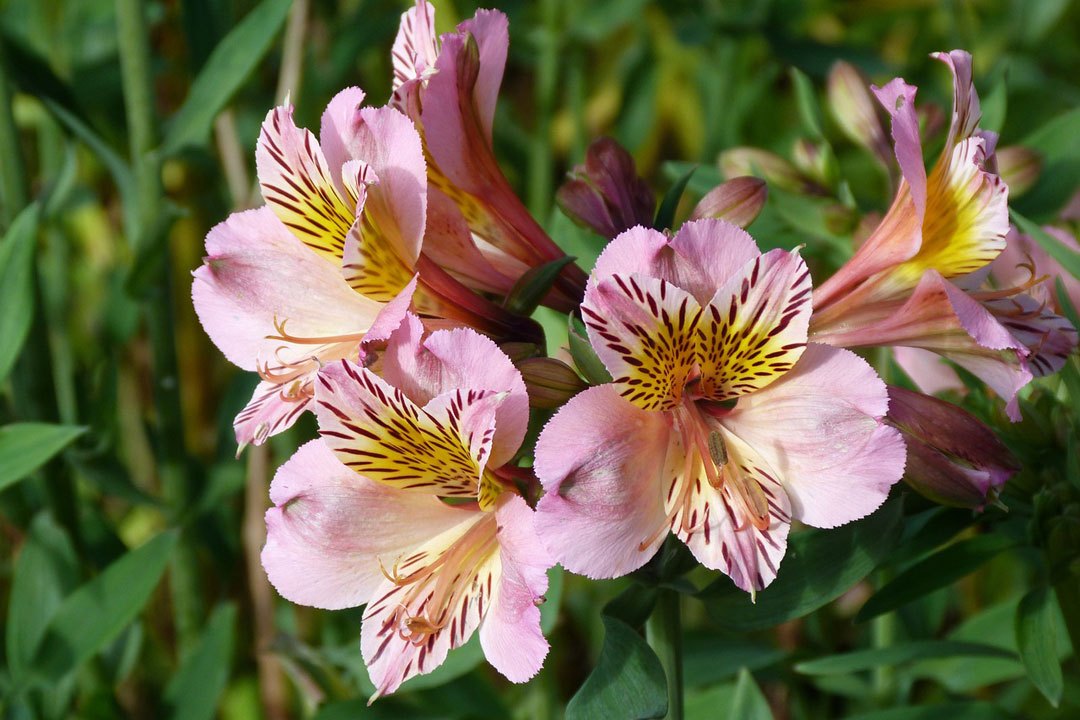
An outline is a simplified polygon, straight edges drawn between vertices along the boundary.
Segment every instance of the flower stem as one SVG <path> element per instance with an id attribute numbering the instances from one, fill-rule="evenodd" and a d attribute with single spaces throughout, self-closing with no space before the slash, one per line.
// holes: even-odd
<path id="1" fill-rule="evenodd" d="M 646 624 L 646 637 L 649 644 L 659 657 L 667 678 L 668 704 L 667 720 L 682 720 L 684 713 L 683 690 L 682 639 L 680 596 L 677 591 L 666 588 L 660 588 L 657 604 Z"/>

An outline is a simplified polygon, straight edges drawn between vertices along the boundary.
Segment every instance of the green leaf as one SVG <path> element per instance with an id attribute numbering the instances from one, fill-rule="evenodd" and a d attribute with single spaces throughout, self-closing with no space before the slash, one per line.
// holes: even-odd
<path id="1" fill-rule="evenodd" d="M 856 617 L 856 622 L 862 622 L 902 606 L 952 583 L 970 573 L 1001 552 L 1015 544 L 1012 539 L 1002 535 L 988 534 L 959 541 L 918 562 L 900 574 L 867 600 Z"/>
<path id="2" fill-rule="evenodd" d="M 1021 231 L 1029 235 L 1067 271 L 1080 280 L 1080 253 L 1069 248 L 1046 232 L 1038 225 L 1020 214 L 1015 210 L 1010 210 L 1012 219 Z"/>
<path id="3" fill-rule="evenodd" d="M 215 118 L 244 83 L 256 66 L 260 63 L 287 17 L 292 0 L 264 0 L 229 32 L 215 48 L 194 81 L 187 98 L 170 123 L 160 150 L 163 156 L 172 155 L 187 145 L 201 144 L 208 136 Z"/>
<path id="4" fill-rule="evenodd" d="M 803 674 L 820 675 L 856 672 L 883 666 L 890 666 L 921 659 L 937 659 L 955 657 L 973 657 L 984 656 L 1010 658 L 1016 658 L 1013 653 L 998 647 L 979 643 L 960 642 L 936 640 L 926 640 L 903 643 L 886 647 L 861 650 L 824 657 L 795 664 L 795 670 Z"/>
<path id="5" fill-rule="evenodd" d="M 1062 672 L 1056 649 L 1053 595 L 1047 587 L 1039 587 L 1026 594 L 1018 605 L 1015 620 L 1015 628 L 1019 653 L 1032 683 L 1053 707 L 1057 708 L 1061 702 L 1064 685 Z"/>
<path id="6" fill-rule="evenodd" d="M 832 530 L 807 530 L 791 536 L 786 556 L 782 562 L 778 576 L 769 587 L 757 593 L 756 603 L 751 601 L 749 594 L 735 587 L 728 578 L 721 578 L 703 589 L 699 595 L 712 619 L 724 628 L 740 631 L 761 630 L 804 616 L 837 598 L 867 576 L 889 552 L 898 536 L 902 508 L 899 500 L 892 500 L 867 518 Z"/>
<path id="7" fill-rule="evenodd" d="M 725 717 L 729 720 L 774 720 L 768 702 L 749 671 L 744 668 L 739 673 L 736 683 L 734 696 L 729 711 Z"/>
<path id="8" fill-rule="evenodd" d="M 683 176 L 674 182 L 664 197 L 658 210 L 654 222 L 654 228 L 662 231 L 671 228 L 678 205 L 689 181 L 696 170 L 698 166 L 691 166 Z"/>
<path id="9" fill-rule="evenodd" d="M 651 614 L 657 602 L 659 595 L 659 587 L 644 585 L 633 581 L 626 589 L 606 604 L 603 610 L 604 615 L 617 618 L 631 627 L 641 627 Z"/>
<path id="10" fill-rule="evenodd" d="M 17 556 L 8 609 L 6 639 L 7 661 L 13 675 L 21 675 L 27 667 L 47 625 L 66 594 L 78 583 L 78 562 L 74 547 L 66 533 L 47 512 L 41 511 L 31 522 L 29 533 Z"/>
<path id="11" fill-rule="evenodd" d="M 64 600 L 46 630 L 31 664 L 32 680 L 47 685 L 56 681 L 88 659 L 114 639 L 140 611 L 163 575 L 178 537 L 178 531 L 170 530 L 159 534 L 140 547 L 125 554 L 108 566 L 101 574 L 82 585 Z"/>
<path id="12" fill-rule="evenodd" d="M 805 73 L 793 66 L 788 69 L 794 87 L 798 110 L 804 131 L 814 140 L 824 140 L 822 112 L 812 83 Z"/>
<path id="13" fill-rule="evenodd" d="M 590 720 L 594 718 L 624 718 L 628 720 L 664 717 L 667 713 L 668 705 L 665 673 L 659 660 L 645 641 L 625 623 L 614 617 L 602 616 L 605 628 L 604 644 L 597 665 L 567 706 L 565 720 Z"/>
<path id="14" fill-rule="evenodd" d="M 164 691 L 164 701 L 169 716 L 181 720 L 212 720 L 221 694 L 229 677 L 236 625 L 236 606 L 230 602 L 215 608 L 198 643 L 190 652 L 175 675 L 171 677 Z"/>
<path id="15" fill-rule="evenodd" d="M 560 565 L 556 565 L 547 571 L 548 579 L 548 586 L 543 603 L 540 607 L 541 615 L 541 631 L 546 635 L 553 629 L 558 619 L 564 584 L 564 570 Z"/>
<path id="16" fill-rule="evenodd" d="M 504 301 L 504 307 L 512 313 L 526 316 L 531 315 L 540 304 L 542 300 L 548 293 L 564 267 L 574 262 L 576 258 L 571 256 L 566 256 L 530 269 L 521 276 L 510 290 Z"/>
<path id="17" fill-rule="evenodd" d="M 74 439 L 84 432 L 86 428 L 42 423 L 31 423 L 27 422 L 0 426 L 0 490 L 14 484 L 33 472 L 58 453 Z"/>
<path id="18" fill-rule="evenodd" d="M 752 640 L 740 635 L 710 631 L 699 628 L 683 636 L 684 682 L 687 687 L 705 687 L 735 676 L 743 668 L 752 672 L 777 663 L 787 655 L 785 651 L 764 643 L 759 640 Z"/>
<path id="19" fill-rule="evenodd" d="M 1038 152 L 1045 160 L 1042 172 L 1035 186 L 1017 201 L 1016 207 L 1026 215 L 1044 216 L 1057 213 L 1075 191 L 1080 179 L 1080 108 L 1076 108 L 1054 118 L 1016 144 Z"/>
<path id="20" fill-rule="evenodd" d="M 598 385 L 612 382 L 612 377 L 596 353 L 588 339 L 587 332 L 583 323 L 576 315 L 570 315 L 568 322 L 568 340 L 570 353 L 577 368 L 588 382 L 593 385 Z"/>
<path id="21" fill-rule="evenodd" d="M 0 383 L 6 379 L 14 365 L 29 332 L 35 312 L 34 293 L 34 262 L 39 216 L 39 205 L 32 203 L 18 214 L 0 242 L 0 346 Z M 6 479 L 0 475 L 0 487 Z"/>
<path id="22" fill-rule="evenodd" d="M 848 716 L 846 720 L 1011 720 L 1013 716 L 990 703 L 984 702 L 958 702 L 927 705 L 919 705 L 893 708 Z"/>

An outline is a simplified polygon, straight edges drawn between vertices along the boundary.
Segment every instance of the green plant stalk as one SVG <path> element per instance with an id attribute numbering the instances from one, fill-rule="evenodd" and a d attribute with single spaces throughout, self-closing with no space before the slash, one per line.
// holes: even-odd
<path id="1" fill-rule="evenodd" d="M 551 126 L 558 69 L 561 0 L 544 0 L 540 3 L 541 27 L 538 32 L 539 58 L 535 82 L 536 122 L 530 146 L 526 191 L 527 205 L 533 216 L 543 223 L 547 220 L 552 190 L 552 165 Z"/>
<path id="2" fill-rule="evenodd" d="M 160 159 L 155 150 L 156 136 L 153 88 L 147 29 L 141 0 L 116 0 L 118 40 L 131 160 L 138 190 L 137 227 L 127 229 L 136 252 L 148 244 L 158 246 L 163 256 L 158 279 L 146 299 L 146 319 L 154 363 L 153 393 L 157 418 L 156 427 L 159 472 L 163 494 L 174 519 L 182 518 L 190 499 L 190 478 L 187 471 L 174 327 L 171 286 L 171 271 L 167 243 L 168 222 L 160 171 Z M 170 589 L 179 648 L 181 655 L 197 641 L 202 615 L 202 599 L 194 546 L 188 532 L 184 533 L 170 563 Z"/>
<path id="3" fill-rule="evenodd" d="M 660 588 L 658 596 L 657 605 L 646 622 L 646 637 L 647 641 L 659 658 L 664 669 L 667 680 L 668 700 L 668 712 L 666 716 L 667 720 L 682 720 L 684 715 L 681 609 L 681 598 L 677 591 L 667 588 Z"/>
<path id="4" fill-rule="evenodd" d="M 13 115 L 13 91 L 7 75 L 6 59 L 2 42 L 0 40 L 0 158 L 4 158 L 0 165 L 0 215 L 1 229 L 6 229 L 28 202 L 27 188 L 24 165 Z"/>
<path id="5" fill-rule="evenodd" d="M 888 648 L 897 641 L 898 619 L 896 612 L 888 612 L 874 618 L 871 622 L 871 638 L 872 646 L 877 649 Z M 872 677 L 872 685 L 874 697 L 880 707 L 888 707 L 892 705 L 896 684 L 896 678 L 895 667 L 888 665 L 882 665 L 874 669 Z M 893 572 L 882 569 L 878 574 L 876 586 L 880 589 L 893 579 Z"/>

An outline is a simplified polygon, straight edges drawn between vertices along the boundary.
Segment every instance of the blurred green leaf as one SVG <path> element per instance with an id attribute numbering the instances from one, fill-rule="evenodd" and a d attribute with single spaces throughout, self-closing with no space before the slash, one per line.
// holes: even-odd
<path id="1" fill-rule="evenodd" d="M 199 641 L 166 686 L 163 699 L 169 716 L 178 720 L 210 720 L 214 717 L 219 697 L 229 677 L 234 642 L 237 611 L 234 604 L 226 603 L 217 607 L 211 616 Z"/>
<path id="2" fill-rule="evenodd" d="M 759 640 L 752 640 L 739 635 L 697 629 L 683 634 L 684 681 L 687 687 L 710 685 L 735 675 L 743 668 L 752 672 L 772 665 L 783 659 L 787 654 L 784 650 L 773 647 Z"/>
<path id="3" fill-rule="evenodd" d="M 822 113 L 813 84 L 806 74 L 796 67 L 792 66 L 789 70 L 789 76 L 794 87 L 798 110 L 804 132 L 815 140 L 824 140 L 823 121 Z"/>
<path id="4" fill-rule="evenodd" d="M 661 202 L 654 221 L 654 228 L 662 231 L 672 228 L 677 208 L 689 181 L 697 169 L 697 166 L 691 166 L 685 174 L 671 185 Z"/>
<path id="5" fill-rule="evenodd" d="M 893 499 L 869 517 L 833 530 L 808 530 L 792 535 L 777 578 L 770 586 L 757 593 L 756 603 L 751 602 L 749 594 L 739 589 L 727 578 L 721 578 L 704 588 L 699 595 L 712 619 L 722 627 L 740 631 L 749 631 L 767 628 L 805 615 L 834 600 L 868 575 L 889 552 L 898 535 L 902 507 L 899 501 Z"/>
<path id="6" fill-rule="evenodd" d="M 1026 215 L 1041 217 L 1056 213 L 1075 191 L 1080 180 L 1080 107 L 1052 119 L 1018 143 L 1040 154 L 1044 159 L 1043 170 L 1036 185 L 1014 203 L 1009 203 L 1015 221 L 1017 208 Z"/>
<path id="7" fill-rule="evenodd" d="M 823 657 L 798 663 L 794 666 L 796 671 L 805 674 L 817 675 L 856 672 L 884 666 L 892 666 L 913 660 L 981 656 L 1016 658 L 1013 653 L 998 647 L 976 643 L 935 640 L 902 643 L 886 647 L 861 650 Z"/>
<path id="8" fill-rule="evenodd" d="M 33 472 L 58 453 L 74 439 L 84 432 L 86 428 L 42 423 L 35 423 L 27 422 L 0 426 L 0 490 L 14 484 Z"/>
<path id="9" fill-rule="evenodd" d="M 1020 214 L 1015 210 L 1011 210 L 1011 218 L 1021 231 L 1029 235 L 1067 271 L 1080 280 L 1080 254 L 1069 248 L 1046 232 L 1038 225 Z"/>
<path id="10" fill-rule="evenodd" d="M 1014 540 L 1003 535 L 987 534 L 956 542 L 911 566 L 874 594 L 859 611 L 855 621 L 862 622 L 895 609 L 952 583 L 977 569 L 996 555 L 1015 544 Z"/>
<path id="11" fill-rule="evenodd" d="M 548 586 L 543 603 L 540 607 L 541 615 L 541 630 L 546 635 L 553 629 L 558 619 L 561 605 L 564 586 L 564 571 L 561 565 L 556 565 L 548 571 Z"/>
<path id="12" fill-rule="evenodd" d="M 6 636 L 7 661 L 13 675 L 19 675 L 24 672 L 47 625 L 66 594 L 76 585 L 78 578 L 78 562 L 73 545 L 65 532 L 47 512 L 42 511 L 33 518 L 26 540 L 19 551 L 15 564 L 7 617 Z"/>
<path id="13" fill-rule="evenodd" d="M 528 316 L 532 314 L 549 291 L 564 267 L 574 262 L 576 258 L 570 256 L 566 256 L 539 266 L 533 267 L 524 273 L 515 283 L 506 296 L 503 306 L 512 313 Z"/>
<path id="14" fill-rule="evenodd" d="M 170 122 L 160 150 L 164 157 L 173 154 L 186 146 L 205 142 L 217 115 L 244 84 L 251 73 L 264 57 L 285 20 L 292 4 L 291 0 L 264 0 L 229 32 L 214 49 L 192 84 L 188 97 Z"/>
<path id="15" fill-rule="evenodd" d="M 143 607 L 161 578 L 178 538 L 178 531 L 170 530 L 159 534 L 138 548 L 127 553 L 111 564 L 98 576 L 83 584 L 64 600 L 51 620 L 34 655 L 30 672 L 32 681 L 45 685 L 54 682 L 92 656 L 118 635 Z"/>
<path id="16" fill-rule="evenodd" d="M 989 702 L 959 702 L 957 703 L 942 703 L 930 705 L 917 705 L 893 708 L 848 716 L 846 720 L 1010 720 L 1013 716 Z"/>
<path id="17" fill-rule="evenodd" d="M 632 584 L 605 605 L 603 611 L 605 615 L 620 619 L 629 626 L 635 628 L 641 627 L 651 614 L 657 602 L 659 595 L 659 587 L 650 585 L 643 585 L 637 582 L 632 582 Z"/>
<path id="18" fill-rule="evenodd" d="M 602 616 L 605 629 L 604 645 L 596 666 L 566 707 L 566 720 L 591 720 L 595 718 L 617 718 L 629 720 L 664 717 L 668 710 L 666 679 L 661 663 L 647 643 L 625 623 L 614 617 Z"/>
<path id="19" fill-rule="evenodd" d="M 1060 704 L 1064 687 L 1061 667 L 1057 657 L 1055 627 L 1053 612 L 1053 595 L 1047 587 L 1039 587 L 1028 592 L 1018 605 L 1015 621 L 1015 628 L 1019 653 L 1032 683 L 1055 709 Z"/>
<path id="20" fill-rule="evenodd" d="M 18 214 L 0 242 L 0 338 L 4 339 L 0 345 L 0 383 L 5 380 L 13 367 L 29 332 L 35 313 L 34 290 L 34 262 L 40 211 L 37 203 L 32 203 Z M 0 477 L 0 488 L 7 478 Z"/>
<path id="21" fill-rule="evenodd" d="M 735 691 L 729 711 L 725 717 L 729 720 L 774 720 L 769 704 L 749 671 L 744 668 L 740 671 L 736 682 Z"/>

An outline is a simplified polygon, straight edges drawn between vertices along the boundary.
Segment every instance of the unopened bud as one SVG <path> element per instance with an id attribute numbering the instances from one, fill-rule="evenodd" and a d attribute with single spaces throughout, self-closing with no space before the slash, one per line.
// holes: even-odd
<path id="1" fill-rule="evenodd" d="M 1018 462 L 990 428 L 956 405 L 924 394 L 889 385 L 889 407 L 887 422 L 901 431 L 907 447 L 907 461 L 904 478 L 911 487 L 924 496 L 943 505 L 979 509 L 996 500 L 996 492 L 1019 468 Z"/>
<path id="2" fill-rule="evenodd" d="M 569 178 L 557 191 L 556 201 L 565 214 L 579 224 L 610 240 L 626 229 L 639 225 L 651 227 L 655 205 L 655 195 L 646 181 L 638 176 L 632 156 L 612 138 L 602 137 L 594 141 L 587 150 L 584 165 L 575 166 L 568 174 Z"/>
<path id="3" fill-rule="evenodd" d="M 1040 154 L 1033 150 L 1020 146 L 1009 146 L 996 150 L 998 173 L 1008 186 L 1010 197 L 1016 197 L 1028 191 L 1038 180 L 1042 170 L 1043 164 Z"/>
<path id="4" fill-rule="evenodd" d="M 734 178 L 718 185 L 701 198 L 689 219 L 716 218 L 723 219 L 743 228 L 747 227 L 758 215 L 764 206 L 767 198 L 767 184 L 757 177 L 744 176 Z"/>
<path id="5" fill-rule="evenodd" d="M 847 235 L 852 233 L 856 229 L 858 221 L 858 216 L 855 211 L 839 203 L 832 203 L 823 208 L 823 219 L 826 229 L 835 235 Z"/>
<path id="6" fill-rule="evenodd" d="M 792 151 L 792 158 L 796 167 L 804 174 L 820 184 L 828 187 L 834 185 L 838 172 L 835 158 L 829 146 L 823 143 L 819 144 L 803 138 L 795 140 Z"/>
<path id="7" fill-rule="evenodd" d="M 588 386 L 568 364 L 554 358 L 538 357 L 525 359 L 517 364 L 527 389 L 531 407 L 543 409 L 555 409 L 566 403 L 570 398 Z"/>
<path id="8" fill-rule="evenodd" d="M 535 343 L 513 341 L 504 343 L 499 346 L 503 353 L 508 356 L 511 361 L 516 364 L 526 359 L 536 355 L 538 347 Z"/>
<path id="9" fill-rule="evenodd" d="M 870 93 L 868 81 L 855 66 L 843 61 L 837 61 L 830 70 L 827 82 L 827 93 L 832 114 L 840 128 L 849 139 L 870 151 L 887 167 L 892 164 L 892 150 L 880 116 L 879 106 Z"/>
<path id="10" fill-rule="evenodd" d="M 738 147 L 720 153 L 719 166 L 724 177 L 729 179 L 741 176 L 753 176 L 761 178 L 778 188 L 796 193 L 823 194 L 825 189 L 801 173 L 790 163 L 778 155 L 762 149 L 747 147 Z"/>

